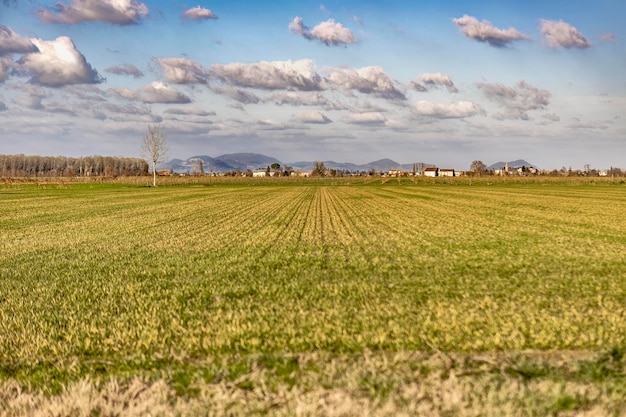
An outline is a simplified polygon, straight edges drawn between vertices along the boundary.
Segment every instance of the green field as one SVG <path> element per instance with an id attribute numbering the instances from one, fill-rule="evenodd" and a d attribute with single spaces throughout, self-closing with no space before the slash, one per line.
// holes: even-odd
<path id="1" fill-rule="evenodd" d="M 494 415 L 626 415 L 626 187 L 622 181 L 528 180 L 521 181 L 487 180 L 262 180 L 232 181 L 213 179 L 172 183 L 151 189 L 137 182 L 0 184 L 0 415 L 139 415 L 145 393 L 154 415 L 398 415 L 481 415 L 488 406 Z M 113 397 L 112 392 L 132 398 L 112 405 L 95 399 Z M 93 405 L 66 401 L 89 392 Z M 105 412 L 118 405 L 119 414 Z"/>

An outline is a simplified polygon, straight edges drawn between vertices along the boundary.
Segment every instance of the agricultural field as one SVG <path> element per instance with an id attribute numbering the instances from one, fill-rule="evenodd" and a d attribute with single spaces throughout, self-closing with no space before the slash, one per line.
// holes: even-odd
<path id="1" fill-rule="evenodd" d="M 146 179 L 98 183 L 0 183 L 0 417 L 31 415 L 53 416 L 136 415 L 426 415 L 430 416 L 529 415 L 626 416 L 626 186 L 623 181 L 452 179 L 438 180 L 294 179 L 210 179 L 167 182 L 156 188 L 145 187 Z"/>

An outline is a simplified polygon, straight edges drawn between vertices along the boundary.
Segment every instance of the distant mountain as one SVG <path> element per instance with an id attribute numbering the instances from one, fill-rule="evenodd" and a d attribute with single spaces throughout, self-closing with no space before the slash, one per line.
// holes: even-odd
<path id="1" fill-rule="evenodd" d="M 198 169 L 198 161 L 201 160 L 204 172 L 217 172 L 244 171 L 248 169 L 254 170 L 256 168 L 269 166 L 275 163 L 283 164 L 274 158 L 259 154 L 249 153 L 234 153 L 219 156 L 214 158 L 209 156 L 203 155 L 193 156 L 185 160 L 174 159 L 159 166 L 160 170 L 171 170 L 177 173 L 181 173 L 192 172 Z"/>
<path id="2" fill-rule="evenodd" d="M 275 158 L 255 153 L 233 153 L 231 154 L 227 154 L 216 157 L 215 159 L 242 171 L 249 169 L 253 170 L 256 168 L 264 168 L 278 162 L 282 166 L 282 162 Z"/>
<path id="3" fill-rule="evenodd" d="M 178 173 L 183 173 L 192 172 L 198 169 L 198 163 L 201 159 L 204 172 L 217 172 L 244 171 L 248 169 L 264 168 L 278 162 L 282 167 L 289 166 L 296 170 L 311 171 L 314 165 L 314 161 L 301 161 L 289 163 L 284 163 L 275 158 L 261 154 L 251 153 L 233 153 L 218 156 L 214 158 L 206 155 L 199 155 L 191 157 L 185 160 L 177 159 L 172 160 L 159 166 L 159 170 L 171 170 Z M 379 172 L 386 172 L 392 169 L 400 169 L 409 171 L 413 169 L 413 163 L 407 164 L 401 164 L 390 159 L 381 159 L 365 164 L 356 164 L 347 162 L 323 161 L 326 168 L 340 171 L 357 172 L 368 172 L 372 170 Z M 429 167 L 435 165 L 423 163 L 424 167 Z M 414 163 L 419 168 L 419 162 Z"/>
<path id="4" fill-rule="evenodd" d="M 498 162 L 491 165 L 487 167 L 487 170 L 499 170 L 504 169 L 507 163 L 508 163 L 509 169 L 515 169 L 523 167 L 530 168 L 530 167 L 537 168 L 536 166 L 524 160 L 520 159 L 517 160 L 508 162 Z"/>
<path id="5" fill-rule="evenodd" d="M 368 172 L 371 170 L 378 172 L 387 172 L 392 169 L 398 169 L 410 171 L 413 169 L 413 163 L 407 164 L 401 164 L 390 159 L 383 159 L 364 164 L 357 164 L 346 162 L 340 163 L 333 161 L 323 161 L 325 168 L 351 172 Z M 313 169 L 314 161 L 300 161 L 287 164 L 295 169 L 300 169 L 305 171 L 309 171 Z M 435 166 L 432 164 L 428 164 L 424 163 L 424 167 Z M 419 168 L 419 163 L 417 162 L 414 164 Z"/>

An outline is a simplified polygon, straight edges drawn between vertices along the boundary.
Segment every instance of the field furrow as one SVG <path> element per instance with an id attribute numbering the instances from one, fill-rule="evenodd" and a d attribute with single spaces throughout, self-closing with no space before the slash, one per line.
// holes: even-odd
<path id="1" fill-rule="evenodd" d="M 118 375 L 149 375 L 152 368 L 183 371 L 204 357 L 313 352 L 342 353 L 438 350 L 444 352 L 482 352 L 560 349 L 598 351 L 626 346 L 626 224 L 622 220 L 625 197 L 621 186 L 489 185 L 420 184 L 395 181 L 364 183 L 299 182 L 235 183 L 214 181 L 210 186 L 135 187 L 107 185 L 41 189 L 0 190 L 0 374 L 44 385 L 92 374 L 97 364 Z"/>

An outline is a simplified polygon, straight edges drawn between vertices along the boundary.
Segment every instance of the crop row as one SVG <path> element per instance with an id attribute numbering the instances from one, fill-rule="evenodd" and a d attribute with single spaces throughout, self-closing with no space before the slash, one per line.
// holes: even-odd
<path id="1" fill-rule="evenodd" d="M 191 356 L 254 352 L 359 351 L 366 349 L 399 351 L 432 348 L 453 351 L 545 349 L 597 349 L 626 345 L 626 224 L 620 220 L 625 198 L 621 188 L 515 186 L 495 187 L 399 186 L 390 182 L 383 185 L 269 184 L 143 188 L 117 186 L 0 190 L 0 242 L 0 361 L 17 367 L 76 358 L 115 362 L 147 358 L 174 358 L 182 351 Z"/>

